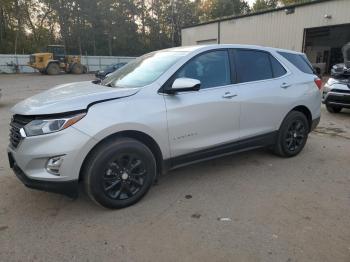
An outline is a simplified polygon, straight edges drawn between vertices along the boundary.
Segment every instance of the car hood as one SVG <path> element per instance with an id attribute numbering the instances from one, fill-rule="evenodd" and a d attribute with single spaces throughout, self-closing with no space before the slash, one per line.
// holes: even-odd
<path id="1" fill-rule="evenodd" d="M 26 99 L 15 105 L 11 110 L 14 114 L 29 115 L 43 115 L 61 113 L 86 109 L 91 103 L 102 101 L 104 100 L 120 98 L 130 96 L 138 92 L 141 88 L 113 88 L 95 84 L 89 81 L 85 81 L 83 82 L 79 82 L 60 85 Z"/>
<path id="2" fill-rule="evenodd" d="M 330 86 L 328 87 L 332 90 L 333 89 L 349 91 L 350 87 L 350 80 L 348 79 L 334 79 L 339 82 L 336 82 L 334 83 Z M 327 84 L 329 82 L 328 80 Z"/>

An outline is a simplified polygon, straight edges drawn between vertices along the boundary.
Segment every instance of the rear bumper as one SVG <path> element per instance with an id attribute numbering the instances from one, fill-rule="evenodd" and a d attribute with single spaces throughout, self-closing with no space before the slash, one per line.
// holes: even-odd
<path id="1" fill-rule="evenodd" d="M 314 130 L 318 125 L 320 121 L 320 117 L 313 119 L 311 124 L 310 131 L 310 132 Z"/>
<path id="2" fill-rule="evenodd" d="M 20 181 L 26 186 L 30 188 L 48 192 L 50 192 L 62 194 L 72 198 L 74 198 L 78 197 L 78 180 L 66 181 L 54 181 L 56 182 L 49 181 L 37 180 L 29 178 L 22 170 L 17 164 L 10 153 L 8 154 L 9 158 L 10 166 Z"/>

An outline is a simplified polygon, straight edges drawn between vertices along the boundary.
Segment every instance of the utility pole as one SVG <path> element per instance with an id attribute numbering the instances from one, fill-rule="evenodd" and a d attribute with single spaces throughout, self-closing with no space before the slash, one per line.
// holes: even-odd
<path id="1" fill-rule="evenodd" d="M 176 29 L 175 15 L 177 12 L 176 7 L 176 3 L 175 1 L 177 0 L 171 0 L 171 11 L 172 9 L 171 22 L 172 38 L 172 46 L 175 46 L 175 27 Z"/>

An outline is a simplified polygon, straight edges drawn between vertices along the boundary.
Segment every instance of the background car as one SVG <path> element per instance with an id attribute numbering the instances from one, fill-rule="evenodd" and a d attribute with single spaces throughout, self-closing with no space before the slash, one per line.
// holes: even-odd
<path id="1" fill-rule="evenodd" d="M 102 70 L 97 71 L 95 74 L 96 77 L 102 79 L 103 79 L 107 76 L 106 75 L 111 73 L 117 70 L 127 64 L 126 62 L 123 62 L 114 64 L 108 66 Z"/>
<path id="2" fill-rule="evenodd" d="M 331 76 L 328 80 L 323 89 L 322 101 L 326 106 L 327 110 L 331 113 L 338 113 L 344 108 L 350 108 L 350 42 L 342 48 L 344 60 L 344 63 L 333 65 L 331 72 Z"/>
<path id="3" fill-rule="evenodd" d="M 333 76 L 329 78 L 326 84 L 324 85 L 322 97 L 322 101 L 326 106 L 327 111 L 331 113 L 338 113 L 344 108 L 350 108 L 350 75 L 343 74 L 341 75 Z"/>

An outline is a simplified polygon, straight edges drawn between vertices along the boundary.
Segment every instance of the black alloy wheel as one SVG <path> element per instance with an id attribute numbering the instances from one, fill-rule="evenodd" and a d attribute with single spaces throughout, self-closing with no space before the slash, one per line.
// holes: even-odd
<path id="1" fill-rule="evenodd" d="M 115 160 L 111 161 L 108 165 L 103 177 L 103 188 L 106 195 L 112 199 L 124 200 L 134 196 L 141 190 L 144 185 L 145 179 L 146 174 L 147 176 L 147 171 L 144 164 L 142 159 L 134 154 L 124 154 L 126 153 L 118 155 Z"/>
<path id="2" fill-rule="evenodd" d="M 284 157 L 291 157 L 296 155 L 300 153 L 304 147 L 306 143 L 308 137 L 310 126 L 309 128 L 309 123 L 305 114 L 299 111 L 291 111 L 285 118 L 282 123 L 279 130 L 274 148 L 274 152 L 278 155 Z"/>
<path id="3" fill-rule="evenodd" d="M 157 171 L 155 158 L 152 152 L 146 145 L 139 141 L 131 138 L 122 138 L 109 139 L 101 143 L 91 152 L 86 160 L 82 171 L 85 190 L 90 198 L 102 206 L 109 208 L 123 208 L 134 204 L 140 200 L 148 191 L 155 180 Z"/>
<path id="4" fill-rule="evenodd" d="M 287 147 L 289 151 L 293 152 L 299 149 L 304 143 L 304 141 L 308 131 L 306 127 L 305 126 L 303 121 L 299 119 L 296 119 L 292 122 L 291 122 L 285 138 L 286 147 Z"/>

